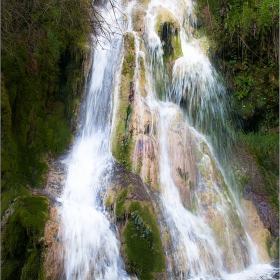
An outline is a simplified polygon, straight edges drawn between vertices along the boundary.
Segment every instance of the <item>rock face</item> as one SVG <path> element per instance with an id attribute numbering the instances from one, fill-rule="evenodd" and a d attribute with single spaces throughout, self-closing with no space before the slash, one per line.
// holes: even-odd
<path id="1" fill-rule="evenodd" d="M 270 259 L 270 257 L 267 250 L 267 242 L 270 238 L 270 232 L 265 228 L 263 223 L 259 216 L 255 206 L 253 202 L 248 200 L 243 199 L 242 202 L 242 206 L 245 210 L 246 208 L 245 219 L 245 226 L 247 231 L 254 242 L 256 244 L 258 244 L 257 249 L 258 256 L 261 262 L 265 263 L 269 263 Z"/>
<path id="2" fill-rule="evenodd" d="M 239 147 L 238 154 L 237 153 L 238 168 L 239 172 L 246 177 L 246 183 L 243 192 L 243 196 L 245 200 L 249 200 L 253 202 L 262 221 L 264 225 L 269 231 L 275 240 L 279 235 L 279 213 L 272 202 L 274 198 L 279 201 L 279 197 L 275 198 L 270 193 L 270 188 L 274 188 L 279 185 L 279 181 L 275 180 L 275 175 L 271 174 L 256 164 L 254 157 L 243 147 Z"/>
<path id="3" fill-rule="evenodd" d="M 256 207 L 258 213 L 264 225 L 271 233 L 273 237 L 273 238 L 277 238 L 279 235 L 279 221 L 274 209 L 273 208 L 269 202 L 270 197 L 265 193 L 249 185 L 246 185 L 244 189 L 243 194 L 244 199 L 248 200 L 253 202 Z"/>
<path id="4" fill-rule="evenodd" d="M 60 206 L 56 199 L 59 198 L 63 190 L 64 184 L 66 177 L 66 172 L 65 165 L 59 161 L 55 161 L 49 171 L 48 178 L 44 190 L 50 194 L 51 194 L 53 198 L 49 207 L 49 212 L 50 216 L 45 225 L 44 236 L 44 243 L 45 249 L 43 252 L 42 257 L 44 261 L 44 273 L 45 279 L 53 280 L 58 279 L 62 279 L 63 273 L 63 254 L 62 256 L 63 249 L 60 242 L 59 230 L 61 223 L 61 219 L 58 213 L 58 209 Z"/>
<path id="5" fill-rule="evenodd" d="M 51 204 L 49 211 L 50 215 L 49 219 L 46 224 L 44 233 L 45 237 L 45 241 L 44 243 L 45 249 L 41 257 L 44 259 L 44 273 L 45 279 L 62 279 L 63 269 L 63 256 L 61 255 L 62 249 L 60 245 L 59 234 L 59 230 L 61 222 L 60 218 L 57 212 L 57 207 Z"/>

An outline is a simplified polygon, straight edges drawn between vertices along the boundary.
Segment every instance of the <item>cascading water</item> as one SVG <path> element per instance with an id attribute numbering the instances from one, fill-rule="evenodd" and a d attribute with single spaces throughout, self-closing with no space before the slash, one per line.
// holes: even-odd
<path id="1" fill-rule="evenodd" d="M 136 70 L 134 76 L 136 96 L 138 103 L 140 134 L 144 135 L 156 143 L 158 171 L 158 183 L 162 198 L 157 202 L 161 209 L 169 237 L 166 247 L 166 257 L 170 265 L 167 269 L 168 279 L 263 279 L 271 279 L 272 266 L 259 264 L 257 254 L 252 241 L 243 226 L 241 209 L 233 191 L 234 187 L 227 179 L 226 169 L 220 167 L 227 162 L 228 148 L 234 139 L 232 132 L 228 123 L 230 119 L 228 105 L 222 85 L 218 81 L 218 76 L 201 47 L 203 41 L 193 38 L 195 27 L 194 3 L 187 0 L 153 0 L 144 8 L 143 23 L 137 32 L 133 31 L 133 9 L 141 5 L 135 1 L 128 2 L 123 12 L 127 13 L 128 31 L 133 32 L 136 44 Z M 111 44 L 100 39 L 102 46 L 98 46 L 94 52 L 93 66 L 90 82 L 90 89 L 85 102 L 85 113 L 84 122 L 71 152 L 65 161 L 68 167 L 68 173 L 63 195 L 60 200 L 62 204 L 60 212 L 63 224 L 60 234 L 64 249 L 64 273 L 66 279 L 130 279 L 122 266 L 118 240 L 103 203 L 109 185 L 113 160 L 110 150 L 111 118 L 113 126 L 118 104 L 118 91 L 121 61 L 122 38 L 116 35 Z M 166 27 L 172 35 L 176 34 L 181 46 L 181 54 L 168 64 L 165 57 L 165 44 L 156 31 L 158 18 L 176 22 L 176 28 Z M 141 96 L 139 58 L 144 60 L 146 82 L 145 87 L 146 97 Z M 143 116 L 147 105 L 153 120 L 144 130 L 145 121 Z M 112 20 L 104 15 L 108 23 L 112 25 Z M 115 91 L 114 109 L 111 101 Z M 129 131 L 126 124 L 126 137 Z M 135 163 L 135 171 L 139 163 Z M 105 11 L 111 11 L 108 6 Z"/>
<path id="2" fill-rule="evenodd" d="M 146 70 L 147 83 L 146 88 L 147 96 L 145 101 L 148 105 L 153 116 L 153 126 L 157 127 L 157 132 L 150 135 L 157 140 L 158 148 L 159 182 L 162 195 L 161 205 L 170 236 L 172 256 L 175 264 L 171 274 L 173 279 L 247 279 L 261 275 L 268 278 L 272 269 L 269 265 L 257 266 L 258 260 L 254 246 L 249 236 L 243 227 L 239 204 L 233 192 L 227 187 L 225 169 L 220 169 L 219 165 L 227 163 L 229 148 L 235 139 L 230 127 L 230 114 L 224 88 L 218 80 L 218 76 L 208 59 L 200 47 L 200 41 L 193 38 L 195 23 L 195 17 L 193 11 L 193 3 L 189 1 L 163 1 L 151 0 L 144 18 L 143 36 L 146 52 Z M 173 163 L 174 153 L 174 145 L 171 132 L 176 122 L 181 124 L 195 150 L 196 156 L 197 180 L 194 192 L 195 215 L 184 207 L 178 188 L 174 181 Z M 172 78 L 169 82 L 168 72 L 165 68 L 164 47 L 166 43 L 156 32 L 157 22 L 163 18 L 165 14 L 168 21 L 177 20 L 177 27 L 170 31 L 171 36 L 179 32 L 182 49 L 182 56 L 175 61 L 172 72 Z M 228 274 L 244 270 L 244 274 Z M 245 270 L 249 265 L 256 265 L 256 267 Z M 157 96 L 164 100 L 160 102 Z M 183 108 L 179 109 L 182 102 Z M 169 102 L 174 100 L 175 104 Z"/>
<path id="3" fill-rule="evenodd" d="M 66 279 L 129 279 L 122 266 L 119 250 L 119 244 L 104 207 L 102 198 L 108 187 L 108 179 L 112 164 L 112 157 L 109 146 L 110 133 L 111 101 L 114 88 L 114 77 L 116 73 L 122 40 L 120 36 L 114 36 L 112 42 L 99 38 L 100 45 L 97 46 L 94 52 L 94 62 L 90 80 L 90 87 L 85 103 L 85 109 L 84 124 L 70 154 L 65 161 L 68 167 L 68 173 L 64 191 L 60 200 L 62 204 L 61 211 L 63 226 L 60 233 L 64 249 L 64 273 Z M 113 21 L 110 17 L 103 15 L 109 24 L 114 25 Z M 110 7 L 105 10 L 110 12 Z"/>

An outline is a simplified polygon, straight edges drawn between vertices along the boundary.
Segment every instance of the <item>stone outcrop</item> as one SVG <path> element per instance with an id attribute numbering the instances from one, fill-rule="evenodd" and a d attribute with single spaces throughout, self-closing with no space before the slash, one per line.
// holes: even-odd
<path id="1" fill-rule="evenodd" d="M 275 180 L 275 175 L 271 174 L 256 164 L 254 157 L 243 147 L 239 147 L 237 156 L 237 160 L 236 169 L 238 173 L 243 175 L 246 179 L 246 184 L 244 185 L 243 196 L 245 200 L 249 200 L 253 202 L 262 221 L 264 225 L 269 231 L 275 240 L 279 235 L 279 214 L 278 209 L 276 209 L 272 202 L 272 199 L 277 199 L 279 202 L 279 197 L 273 198 L 269 192 L 270 188 L 276 188 L 275 184 L 279 187 L 279 181 Z"/>
<path id="2" fill-rule="evenodd" d="M 160 229 L 157 224 L 157 217 L 161 213 L 155 203 L 157 199 L 155 191 L 149 190 L 147 185 L 143 181 L 140 176 L 128 170 L 120 164 L 115 161 L 112 172 L 111 187 L 108 192 L 105 200 L 105 204 L 111 216 L 112 222 L 116 224 L 119 237 L 121 244 L 121 252 L 124 262 L 125 268 L 134 278 L 134 272 L 141 279 L 150 279 L 152 273 L 155 279 L 167 279 L 164 271 L 165 260 Z"/>
<path id="3" fill-rule="evenodd" d="M 245 214 L 244 212 L 245 218 L 245 228 L 255 244 L 257 244 L 257 248 L 256 248 L 260 261 L 264 263 L 269 263 L 270 259 L 270 257 L 267 250 L 267 242 L 270 238 L 270 232 L 265 228 L 263 223 L 258 214 L 255 206 L 253 202 L 248 200 L 243 199 L 241 204 L 244 210 L 245 208 L 246 210 Z"/>
<path id="4" fill-rule="evenodd" d="M 66 175 L 66 168 L 64 163 L 60 161 L 54 161 L 50 170 L 49 169 L 48 178 L 44 190 L 47 193 L 52 196 L 52 199 L 49 208 L 49 218 L 45 224 L 44 237 L 44 244 L 45 248 L 43 252 L 42 257 L 44 261 L 44 275 L 46 280 L 55 280 L 62 279 L 63 269 L 63 250 L 62 245 L 60 241 L 59 231 L 61 224 L 61 218 L 58 212 L 59 210 L 60 204 L 57 200 L 61 195 L 65 183 Z"/>
<path id="5" fill-rule="evenodd" d="M 248 200 L 253 202 L 262 221 L 265 227 L 266 228 L 270 231 L 273 237 L 276 238 L 279 236 L 279 221 L 274 209 L 271 205 L 269 201 L 270 200 L 270 196 L 263 192 L 259 189 L 252 187 L 251 186 L 247 184 L 244 189 L 243 194 L 244 199 Z"/>

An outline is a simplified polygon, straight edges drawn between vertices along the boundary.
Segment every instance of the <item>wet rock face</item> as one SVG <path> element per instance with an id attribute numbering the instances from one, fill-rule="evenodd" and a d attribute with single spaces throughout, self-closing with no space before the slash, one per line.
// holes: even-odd
<path id="1" fill-rule="evenodd" d="M 265 228 L 263 223 L 260 218 L 257 212 L 257 210 L 253 202 L 248 200 L 242 199 L 241 204 L 243 209 L 246 209 L 244 223 L 246 231 L 250 236 L 253 242 L 258 245 L 256 249 L 257 253 L 258 253 L 259 261 L 263 263 L 269 263 L 270 259 L 271 259 L 269 253 L 267 249 L 267 242 L 271 237 L 271 235 L 267 228 Z"/>
<path id="2" fill-rule="evenodd" d="M 112 173 L 112 178 L 111 183 L 116 186 L 121 186 L 121 189 L 125 189 L 130 187 L 128 186 L 132 186 L 133 190 L 132 191 L 132 198 L 131 196 L 130 200 L 144 201 L 151 202 L 151 199 L 147 193 L 145 189 L 144 184 L 140 176 L 129 171 L 122 165 L 116 162 L 115 161 Z"/>
<path id="3" fill-rule="evenodd" d="M 55 161 L 57 162 L 53 162 L 51 169 L 50 169 L 44 191 L 53 197 L 52 198 L 51 203 L 49 207 L 49 211 L 50 215 L 48 220 L 45 225 L 44 236 L 44 243 L 45 249 L 42 255 L 44 262 L 44 273 L 45 279 L 49 280 L 58 279 L 62 279 L 63 269 L 63 250 L 61 242 L 60 243 L 59 229 L 61 225 L 61 218 L 58 212 L 60 205 L 56 199 L 60 197 L 65 183 L 66 175 L 66 165 L 59 161 Z"/>
<path id="4" fill-rule="evenodd" d="M 253 202 L 262 221 L 271 234 L 273 239 L 276 239 L 279 235 L 279 210 L 274 206 L 278 203 L 273 203 L 273 200 L 279 201 L 279 197 L 274 197 L 271 193 L 271 189 L 278 189 L 279 185 L 279 181 L 276 180 L 274 175 L 268 172 L 258 165 L 253 155 L 243 146 L 239 146 L 237 151 L 236 157 L 237 161 L 235 169 L 236 169 L 236 173 L 240 174 L 246 178 L 246 183 L 244 183 L 243 195 L 244 199 L 249 200 Z"/>
<path id="5" fill-rule="evenodd" d="M 64 184 L 66 177 L 66 165 L 63 163 L 59 161 L 55 162 L 54 161 L 51 168 L 49 171 L 48 178 L 45 186 L 45 190 L 51 194 L 55 197 L 60 197 L 61 193 L 62 193 Z"/>
<path id="6" fill-rule="evenodd" d="M 56 206 L 51 206 L 49 211 L 50 215 L 49 219 L 46 224 L 44 234 L 45 238 L 44 245 L 45 249 L 42 255 L 44 262 L 44 275 L 46 280 L 62 279 L 63 269 L 63 262 L 62 247 L 60 241 L 59 233 L 59 229 L 61 224 L 61 219 L 58 213 Z"/>
<path id="7" fill-rule="evenodd" d="M 182 120 L 179 115 L 169 126 L 168 140 L 170 149 L 169 154 L 171 164 L 172 172 L 172 177 L 176 186 L 178 186 L 180 193 L 180 195 L 183 205 L 189 209 L 191 209 L 193 205 L 194 191 L 194 187 L 197 182 L 197 170 L 195 162 L 195 156 L 194 147 L 192 142 L 193 140 L 190 133 L 186 127 L 182 125 Z M 157 140 L 160 141 L 160 139 Z"/>
<path id="8" fill-rule="evenodd" d="M 271 233 L 274 238 L 277 238 L 279 235 L 279 221 L 272 207 L 268 201 L 269 201 L 269 196 L 263 193 L 259 190 L 251 187 L 250 185 L 246 185 L 244 189 L 243 194 L 244 199 L 253 201 L 257 209 L 259 215 L 264 224 L 264 225 Z"/>
<path id="9" fill-rule="evenodd" d="M 169 11 L 165 9 L 161 9 L 158 14 L 156 28 L 155 26 L 156 31 L 159 35 L 163 45 L 164 57 L 167 60 L 175 60 L 179 57 L 182 56 L 182 52 L 180 39 L 178 35 L 180 31 L 180 25 L 178 21 Z"/>

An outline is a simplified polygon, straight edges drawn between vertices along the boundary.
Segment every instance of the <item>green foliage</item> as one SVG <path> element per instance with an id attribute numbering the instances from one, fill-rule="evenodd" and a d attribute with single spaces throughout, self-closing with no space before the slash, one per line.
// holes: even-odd
<path id="1" fill-rule="evenodd" d="M 238 101 L 248 96 L 249 93 L 253 85 L 254 80 L 253 80 L 252 76 L 246 76 L 240 75 L 242 76 L 237 76 L 235 80 L 235 85 L 238 89 L 238 91 L 236 91 L 235 95 Z"/>
<path id="2" fill-rule="evenodd" d="M 253 155 L 255 155 L 255 158 L 258 164 L 263 167 L 268 171 L 272 171 L 276 175 L 278 175 L 279 171 L 279 134 L 277 133 L 264 134 L 258 133 L 253 133 L 243 134 L 239 133 L 239 138 L 246 146 Z"/>
<path id="3" fill-rule="evenodd" d="M 198 3 L 200 29 L 203 29 L 210 40 L 210 49 L 218 69 L 220 69 L 225 79 L 231 94 L 233 107 L 236 109 L 236 113 L 242 117 L 247 131 L 269 131 L 279 124 L 278 110 L 279 98 L 279 69 L 275 66 L 279 64 L 278 44 L 279 38 L 278 30 L 279 26 L 279 1 L 270 0 L 260 1 L 239 1 L 199 0 Z"/>
<path id="4" fill-rule="evenodd" d="M 3 217 L 4 213 L 15 198 L 22 196 L 30 195 L 32 193 L 24 187 L 20 186 L 16 188 L 11 188 L 8 190 L 2 192 L 1 195 L 1 217 Z"/>
<path id="5" fill-rule="evenodd" d="M 2 39 L 2 74 L 1 79 L 2 97 L 1 101 L 2 117 L 1 121 L 2 143 L 1 151 L 2 155 L 2 188 L 6 189 L 17 184 L 28 184 L 32 186 L 41 186 L 45 179 L 43 175 L 48 167 L 45 160 L 49 154 L 56 156 L 63 152 L 71 140 L 71 134 L 70 121 L 76 108 L 78 93 L 82 93 L 83 75 L 81 70 L 83 58 L 86 53 L 87 35 L 90 29 L 89 22 L 86 20 L 92 10 L 90 1 L 76 1 L 70 5 L 67 1 L 58 2 L 51 0 L 40 2 L 17 1 L 11 2 L 5 0 L 0 3 L 3 12 Z"/>
<path id="6" fill-rule="evenodd" d="M 264 134 L 258 133 L 259 134 L 250 133 L 248 134 L 239 134 L 239 140 L 242 141 L 249 150 L 252 155 L 254 155 L 255 160 L 258 165 L 264 181 L 264 190 L 270 198 L 269 200 L 271 205 L 272 205 L 277 213 L 279 211 L 278 188 L 277 184 L 279 173 L 279 134 L 277 133 Z"/>
<path id="7" fill-rule="evenodd" d="M 132 202 L 129 208 L 131 215 L 124 230 L 125 246 L 125 251 L 128 261 L 128 271 L 135 273 L 139 279 L 155 279 L 154 274 L 164 271 L 165 265 L 164 254 L 159 229 L 158 230 L 156 219 L 147 206 L 143 206 L 138 202 Z"/>
<path id="8" fill-rule="evenodd" d="M 2 116 L 1 121 L 1 203 L 1 215 L 10 206 L 15 212 L 9 218 L 2 235 L 2 279 L 43 279 L 41 260 L 41 254 L 42 248 L 41 239 L 45 222 L 47 218 L 47 200 L 41 197 L 32 197 L 30 191 L 24 186 L 39 187 L 43 186 L 46 178 L 45 174 L 48 168 L 47 160 L 62 153 L 71 142 L 73 126 L 70 127 L 71 119 L 76 111 L 77 101 L 83 91 L 83 84 L 84 80 L 82 68 L 83 60 L 88 50 L 87 41 L 89 31 L 94 29 L 88 20 L 92 10 L 91 1 L 78 0 L 73 2 L 52 0 L 40 1 L 12 1 L 2 0 L 1 5 L 2 16 L 1 27 L 1 90 L 2 94 L 1 103 Z"/>
<path id="9" fill-rule="evenodd" d="M 26 196 L 22 196 L 12 206 L 15 211 L 9 218 L 2 234 L 2 246 L 1 250 L 2 258 L 2 272 L 1 279 L 38 279 L 38 274 L 40 270 L 41 262 L 41 255 L 42 249 L 41 238 L 43 233 L 45 221 L 48 217 L 47 209 L 48 205 L 47 199 L 42 197 Z"/>

